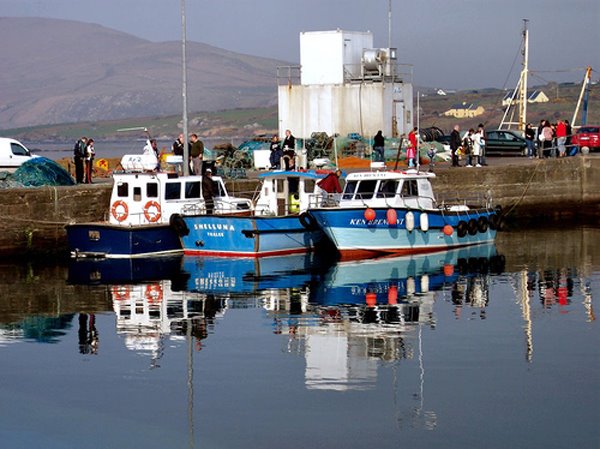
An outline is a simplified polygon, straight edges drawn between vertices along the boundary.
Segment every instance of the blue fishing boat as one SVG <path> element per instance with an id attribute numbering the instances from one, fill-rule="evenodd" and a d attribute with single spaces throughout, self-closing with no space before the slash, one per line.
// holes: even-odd
<path id="1" fill-rule="evenodd" d="M 380 171 L 351 173 L 346 178 L 346 183 L 341 197 L 333 204 L 309 208 L 308 213 L 334 244 L 343 258 L 360 258 L 396 254 L 413 254 L 451 249 L 457 247 L 493 242 L 499 225 L 499 209 L 491 206 L 489 199 L 483 199 L 482 204 L 474 205 L 467 200 L 449 202 L 436 200 L 430 180 L 434 177 L 434 173 L 409 170 L 405 171 Z"/>
<path id="2" fill-rule="evenodd" d="M 113 185 L 107 219 L 98 222 L 80 223 L 72 223 L 66 226 L 67 238 L 72 257 L 96 257 L 119 258 L 173 255 L 182 252 L 180 237 L 183 225 L 179 217 L 188 214 L 205 214 L 206 207 L 202 192 L 202 176 L 179 176 L 174 173 L 129 170 L 113 174 Z M 250 200 L 229 196 L 222 178 L 213 175 L 214 207 L 214 214 L 240 214 L 249 213 L 251 205 Z"/>
<path id="3" fill-rule="evenodd" d="M 319 206 L 324 198 L 316 183 L 327 174 L 314 171 L 273 171 L 259 174 L 260 189 L 253 201 L 253 210 L 251 215 L 181 215 L 186 227 L 181 239 L 185 255 L 196 255 L 230 257 L 262 257 L 302 253 L 314 250 L 318 245 L 327 241 L 322 230 L 317 227 L 306 212 L 310 205 Z"/>

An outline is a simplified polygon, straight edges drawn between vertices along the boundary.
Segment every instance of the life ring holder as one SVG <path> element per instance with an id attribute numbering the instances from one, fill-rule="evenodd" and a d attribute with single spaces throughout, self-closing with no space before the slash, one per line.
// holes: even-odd
<path id="1" fill-rule="evenodd" d="M 119 222 L 121 222 L 125 220 L 128 216 L 129 212 L 127 203 L 122 200 L 117 200 L 112 204 L 111 209 L 111 213 L 114 218 Z M 118 210 L 118 208 L 122 208 L 124 212 L 120 213 Z"/>
<path id="2" fill-rule="evenodd" d="M 143 210 L 145 218 L 148 222 L 153 223 L 157 222 L 161 217 L 161 208 L 159 203 L 153 200 L 149 200 L 145 205 Z M 153 213 L 151 212 L 151 208 L 154 208 L 156 211 Z"/>
<path id="3" fill-rule="evenodd" d="M 149 303 L 161 303 L 163 299 L 163 292 L 162 287 L 158 284 L 149 284 L 146 288 L 145 293 L 145 297 Z"/>
<path id="4" fill-rule="evenodd" d="M 313 230 L 317 228 L 317 224 L 316 221 L 313 216 L 306 212 L 302 212 L 299 216 L 298 218 L 301 224 L 305 229 L 309 230 Z"/>

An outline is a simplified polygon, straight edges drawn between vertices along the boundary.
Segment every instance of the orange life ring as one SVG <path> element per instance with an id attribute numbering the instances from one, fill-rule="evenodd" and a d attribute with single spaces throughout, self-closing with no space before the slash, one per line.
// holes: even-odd
<path id="1" fill-rule="evenodd" d="M 117 200 L 112 204 L 111 211 L 112 216 L 119 222 L 121 222 L 125 220 L 128 216 L 128 204 L 121 200 Z M 120 213 L 118 209 L 119 207 L 123 209 L 122 213 L 121 211 Z"/>
<path id="2" fill-rule="evenodd" d="M 151 284 L 146 286 L 145 295 L 146 299 L 151 303 L 160 303 L 163 298 L 163 292 L 162 287 L 158 284 Z"/>
<path id="3" fill-rule="evenodd" d="M 114 285 L 116 286 L 112 286 L 112 293 L 113 299 L 117 301 L 128 300 L 130 299 L 130 290 L 128 286 L 124 285 L 118 285 L 120 286 Z"/>
<path id="4" fill-rule="evenodd" d="M 146 202 L 144 209 L 144 215 L 147 220 L 152 223 L 157 222 L 161 217 L 161 208 L 159 203 L 153 200 Z M 157 211 L 153 212 L 151 211 L 150 208 L 153 208 Z"/>

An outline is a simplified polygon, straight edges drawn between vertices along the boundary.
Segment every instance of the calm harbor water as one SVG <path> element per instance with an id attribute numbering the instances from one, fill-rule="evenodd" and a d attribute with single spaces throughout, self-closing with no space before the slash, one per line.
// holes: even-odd
<path id="1" fill-rule="evenodd" d="M 139 261 L 87 261 L 0 263 L 0 354 L 3 369 L 0 396 L 0 446 L 8 448 L 366 448 L 476 448 L 593 448 L 600 442 L 599 331 L 595 308 L 600 289 L 600 230 L 591 228 L 502 231 L 494 245 L 416 257 L 340 263 L 313 256 L 266 259 L 259 262 L 185 257 Z"/>

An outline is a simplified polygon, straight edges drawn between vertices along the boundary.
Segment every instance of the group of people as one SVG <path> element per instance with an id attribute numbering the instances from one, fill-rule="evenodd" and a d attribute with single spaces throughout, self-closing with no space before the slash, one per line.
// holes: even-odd
<path id="1" fill-rule="evenodd" d="M 270 156 L 269 161 L 271 169 L 278 170 L 282 169 L 287 170 L 296 170 L 295 151 L 295 138 L 289 129 L 285 131 L 285 136 L 283 142 L 280 143 L 278 135 L 273 135 L 270 146 Z"/>
<path id="2" fill-rule="evenodd" d="M 401 136 L 398 151 L 406 150 L 406 160 L 408 167 L 417 167 L 417 153 L 419 136 L 417 127 L 415 127 L 409 132 L 408 137 L 404 132 Z M 385 137 L 380 129 L 373 138 L 373 161 L 380 162 L 385 162 Z"/>
<path id="3" fill-rule="evenodd" d="M 568 155 L 571 145 L 572 128 L 568 120 L 560 120 L 552 125 L 548 120 L 542 119 L 536 130 L 531 123 L 527 124 L 525 130 L 525 137 L 527 144 L 527 157 L 534 158 L 564 157 Z"/>
<path id="4" fill-rule="evenodd" d="M 466 161 L 465 167 L 481 167 L 486 164 L 485 157 L 485 151 L 486 137 L 483 123 L 479 124 L 477 129 L 470 128 L 465 135 L 461 137 L 460 129 L 460 125 L 455 125 L 450 135 L 450 147 L 451 151 L 452 167 L 459 167 L 460 155 L 466 155 Z"/>
<path id="5" fill-rule="evenodd" d="M 189 160 L 191 167 L 192 174 L 199 175 L 203 173 L 203 167 L 204 145 L 203 141 L 198 136 L 196 133 L 192 133 L 188 144 L 189 152 Z M 184 135 L 180 133 L 178 137 L 175 141 L 172 146 L 173 155 L 182 156 L 183 158 L 185 145 L 184 142 Z"/>
<path id="6" fill-rule="evenodd" d="M 78 184 L 85 183 L 92 184 L 93 167 L 93 163 L 95 156 L 94 139 L 88 138 L 84 136 L 75 143 L 74 150 L 75 179 Z"/>

